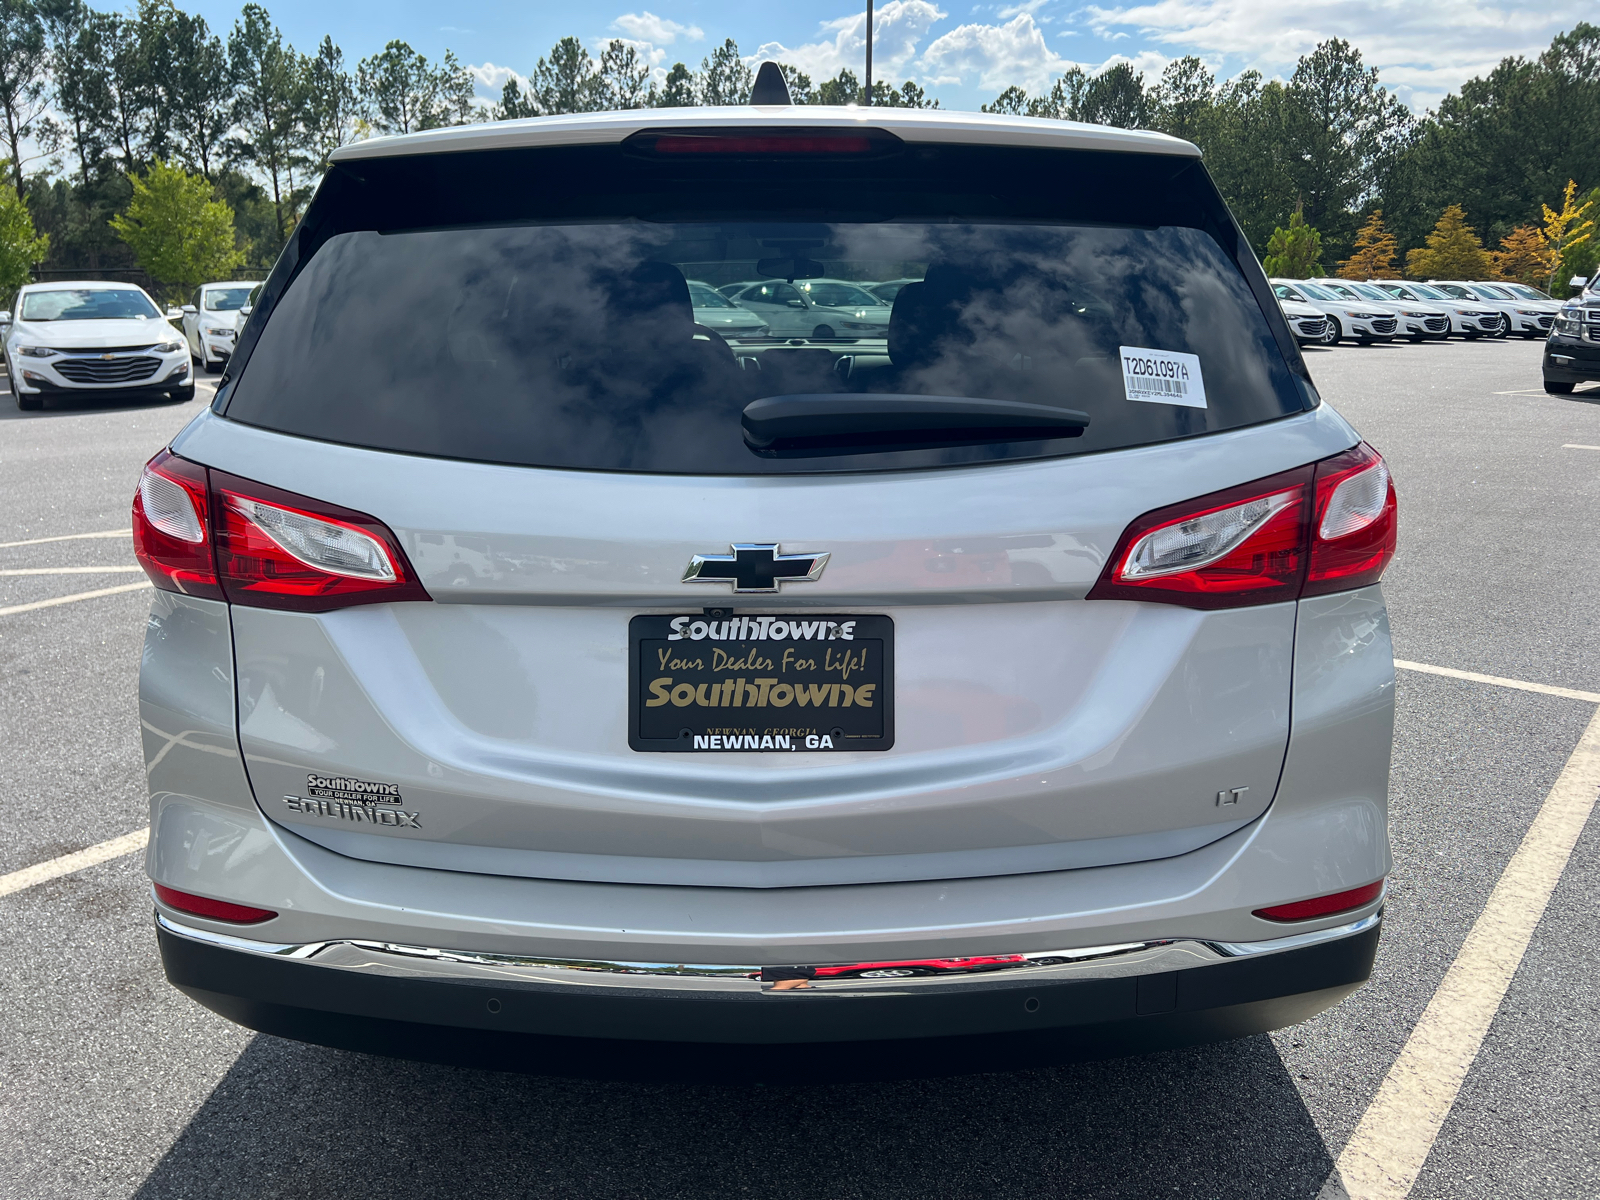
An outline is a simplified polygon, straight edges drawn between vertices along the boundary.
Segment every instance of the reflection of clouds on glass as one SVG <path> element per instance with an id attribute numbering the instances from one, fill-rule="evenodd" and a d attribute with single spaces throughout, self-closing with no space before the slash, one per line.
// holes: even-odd
<path id="1" fill-rule="evenodd" d="M 1066 450 L 1080 452 L 1146 443 L 1278 416 L 1299 401 L 1258 305 L 1232 262 L 1204 232 L 1185 228 L 1135 229 L 1009 222 L 835 224 L 831 226 L 621 221 L 336 235 L 320 248 L 281 300 L 235 393 L 236 414 L 266 413 L 265 424 L 356 444 L 473 459 L 580 468 L 736 473 L 795 469 L 756 457 L 743 441 L 740 411 L 757 397 L 795 392 L 883 392 L 1004 398 L 1082 410 L 1092 423 Z M 716 287 L 743 278 L 786 237 L 809 239 L 838 280 L 863 282 L 893 276 L 923 280 L 894 299 L 898 330 L 887 341 L 780 344 L 733 349 L 714 334 L 696 336 L 688 276 Z M 1199 354 L 1213 405 L 1209 410 L 1126 402 L 1118 357 L 1119 344 Z M 920 465 L 1008 455 L 996 445 L 949 451 Z M 817 461 L 817 470 L 889 465 L 892 454 Z"/>

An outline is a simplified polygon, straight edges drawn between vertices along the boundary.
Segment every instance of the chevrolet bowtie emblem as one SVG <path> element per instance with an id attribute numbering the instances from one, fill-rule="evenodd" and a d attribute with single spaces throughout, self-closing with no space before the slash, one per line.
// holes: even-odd
<path id="1" fill-rule="evenodd" d="M 110 361 L 115 359 L 117 355 L 110 353 L 104 353 L 100 355 L 101 360 Z"/>
<path id="2" fill-rule="evenodd" d="M 829 559 L 830 553 L 782 555 L 777 544 L 733 544 L 731 555 L 694 555 L 683 575 L 683 582 L 731 582 L 735 593 L 777 593 L 784 582 L 817 581 Z"/>

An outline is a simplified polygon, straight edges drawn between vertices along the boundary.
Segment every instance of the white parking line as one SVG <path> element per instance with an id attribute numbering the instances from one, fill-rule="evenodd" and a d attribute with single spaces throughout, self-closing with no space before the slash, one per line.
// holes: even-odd
<path id="1" fill-rule="evenodd" d="M 71 873 L 144 849 L 148 841 L 149 829 L 145 827 L 76 852 L 75 852 L 0 876 L 0 897 L 5 896 Z"/>
<path id="2" fill-rule="evenodd" d="M 100 589 L 28 603 L 4 607 L 0 607 L 0 616 L 4 616 L 106 596 L 139 590 L 151 586 L 147 580 L 142 582 Z"/>
<path id="3" fill-rule="evenodd" d="M 0 577 L 111 573 L 129 573 L 143 571 L 139 565 L 115 565 L 113 566 L 0 569 Z"/>
<path id="4" fill-rule="evenodd" d="M 1394 660 L 1396 668 L 1486 684 L 1600 704 L 1600 693 L 1591 692 L 1511 679 L 1427 664 L 1398 660 Z"/>
<path id="5" fill-rule="evenodd" d="M 1583 450 L 1600 451 L 1600 446 L 1580 444 L 1563 444 L 1562 448 L 1578 449 Z"/>
<path id="6" fill-rule="evenodd" d="M 1521 961 L 1600 793 L 1600 714 L 1597 710 L 1466 938 L 1461 949 L 1337 1161 L 1337 1168 L 1320 1193 L 1320 1200 L 1403 1200 L 1411 1191 Z"/>
<path id="7" fill-rule="evenodd" d="M 70 540 L 92 539 L 131 536 L 132 528 L 126 528 L 115 530 L 93 532 L 69 535 L 64 535 L 1 543 L 0 548 L 6 548 L 35 545 Z"/>

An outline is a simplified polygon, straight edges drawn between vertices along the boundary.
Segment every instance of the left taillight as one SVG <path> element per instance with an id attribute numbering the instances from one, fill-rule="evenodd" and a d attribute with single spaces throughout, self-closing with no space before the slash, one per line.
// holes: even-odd
<path id="1" fill-rule="evenodd" d="M 211 599 L 223 599 L 215 567 L 210 529 L 207 469 L 163 450 L 145 465 L 132 505 L 132 534 L 136 557 L 156 588 Z"/>
<path id="2" fill-rule="evenodd" d="M 390 529 L 372 516 L 212 470 L 210 476 L 218 574 L 228 601 L 252 606 L 318 612 L 362 604 L 430 600 Z"/>
<path id="3" fill-rule="evenodd" d="M 1394 553 L 1397 539 L 1397 510 L 1393 482 L 1380 454 L 1363 443 L 1342 454 L 1277 475 L 1145 514 L 1128 526 L 1088 598 L 1138 600 L 1212 609 L 1257 605 L 1358 588 L 1378 581 Z"/>
<path id="4" fill-rule="evenodd" d="M 359 604 L 430 600 L 390 528 L 372 516 L 200 466 L 164 450 L 146 465 L 133 505 L 133 535 L 137 558 L 157 588 L 249 606 L 320 612 Z"/>

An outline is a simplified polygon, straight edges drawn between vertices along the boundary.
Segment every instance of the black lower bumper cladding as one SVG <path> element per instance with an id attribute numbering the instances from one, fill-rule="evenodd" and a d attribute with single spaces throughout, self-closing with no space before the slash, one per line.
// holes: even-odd
<path id="1" fill-rule="evenodd" d="M 997 980 L 943 990 L 855 994 L 667 993 L 649 988 L 606 987 L 601 995 L 543 983 L 438 980 L 365 973 L 240 952 L 157 930 L 166 975 L 175 986 L 206 1007 L 250 1029 L 325 1046 L 408 1059 L 482 1068 L 595 1078 L 746 1080 L 811 1083 L 849 1079 L 923 1077 L 1008 1070 L 1151 1051 L 1263 1033 L 1307 1019 L 1351 994 L 1369 978 L 1380 930 L 1376 926 L 1363 933 L 1298 949 L 1150 975 L 1062 981 Z"/>

